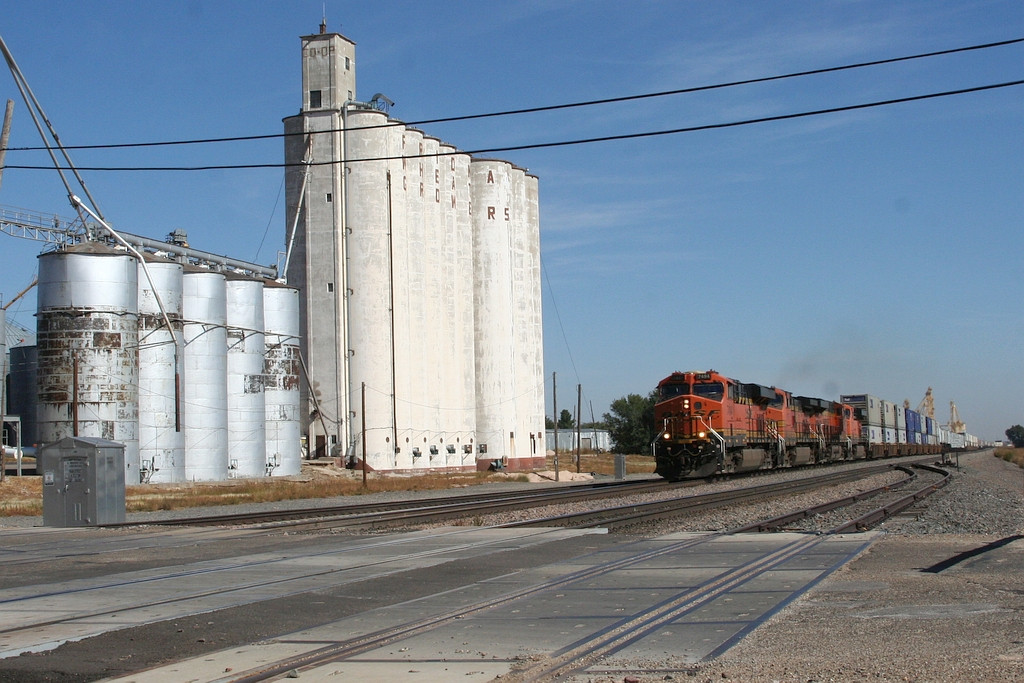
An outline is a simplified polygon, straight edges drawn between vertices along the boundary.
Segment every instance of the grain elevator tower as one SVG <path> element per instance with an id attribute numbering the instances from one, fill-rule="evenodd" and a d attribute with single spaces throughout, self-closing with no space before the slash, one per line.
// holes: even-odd
<path id="1" fill-rule="evenodd" d="M 306 167 L 303 162 L 328 160 L 339 161 L 343 146 L 344 107 L 355 95 L 355 43 L 337 33 L 328 33 L 322 22 L 319 34 L 302 36 L 302 108 L 299 114 L 285 119 L 285 140 L 287 223 L 291 245 L 286 277 L 290 284 L 300 289 L 301 354 L 308 367 L 317 369 L 302 396 L 302 422 L 311 455 L 329 455 L 332 446 L 344 442 L 343 428 L 349 410 L 347 366 L 337 350 L 348 348 L 342 268 L 346 257 L 342 231 L 343 201 L 342 165 L 337 163 Z"/>

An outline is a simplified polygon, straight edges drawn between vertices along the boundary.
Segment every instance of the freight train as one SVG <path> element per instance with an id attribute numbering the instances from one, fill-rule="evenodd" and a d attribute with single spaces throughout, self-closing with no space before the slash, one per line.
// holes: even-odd
<path id="1" fill-rule="evenodd" d="M 659 431 L 653 445 L 657 474 L 671 480 L 694 477 L 858 459 L 934 453 L 970 445 L 968 435 L 943 432 L 934 421 L 906 408 L 867 394 L 842 396 L 840 402 L 792 394 L 782 389 L 751 383 L 743 383 L 711 370 L 704 372 L 675 372 L 658 383 L 658 401 L 655 407 L 655 425 Z"/>

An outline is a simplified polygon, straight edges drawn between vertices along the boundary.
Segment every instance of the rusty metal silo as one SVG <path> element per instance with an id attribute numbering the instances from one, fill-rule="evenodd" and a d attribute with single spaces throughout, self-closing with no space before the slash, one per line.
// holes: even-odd
<path id="1" fill-rule="evenodd" d="M 263 287 L 265 324 L 264 385 L 266 413 L 266 465 L 271 476 L 299 475 L 301 468 L 301 444 L 300 391 L 301 362 L 299 346 L 299 289 L 267 281 Z"/>
<path id="2" fill-rule="evenodd" d="M 40 443 L 47 444 L 72 436 L 97 437 L 122 443 L 125 447 L 125 480 L 129 483 L 140 483 L 138 424 L 138 313 L 137 261 L 126 252 L 95 243 L 86 243 L 63 250 L 40 255 L 37 320 L 38 374 L 38 426 Z"/>

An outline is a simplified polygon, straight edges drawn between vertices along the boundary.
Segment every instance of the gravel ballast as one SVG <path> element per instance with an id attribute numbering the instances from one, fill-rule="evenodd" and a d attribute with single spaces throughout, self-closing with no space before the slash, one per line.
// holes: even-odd
<path id="1" fill-rule="evenodd" d="M 994 457 L 989 451 L 960 458 L 961 467 L 949 485 L 918 505 L 915 514 L 895 517 L 880 527 L 886 534 L 863 554 L 760 627 L 717 660 L 700 664 L 689 673 L 643 673 L 669 664 L 685 670 L 687 662 L 637 662 L 628 679 L 642 682 L 666 680 L 799 682 L 854 681 L 1024 681 L 1024 537 L 1024 470 Z M 626 676 L 574 678 L 578 681 L 622 681 Z"/>

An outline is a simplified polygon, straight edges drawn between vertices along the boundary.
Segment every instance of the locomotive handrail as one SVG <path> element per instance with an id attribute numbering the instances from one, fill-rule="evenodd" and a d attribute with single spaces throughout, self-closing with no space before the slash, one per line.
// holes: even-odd
<path id="1" fill-rule="evenodd" d="M 699 415 L 698 418 L 702 424 L 711 435 L 713 435 L 718 442 L 720 451 L 719 466 L 721 467 L 724 463 L 726 452 L 726 442 L 723 436 L 722 436 L 706 421 L 702 415 Z"/>
<path id="2" fill-rule="evenodd" d="M 661 431 L 657 434 L 651 444 L 652 454 L 651 452 L 652 457 L 657 457 L 657 445 L 662 438 L 667 433 L 668 429 L 667 424 L 670 418 L 665 418 L 663 421 L 663 427 Z"/>
<path id="3" fill-rule="evenodd" d="M 767 433 L 775 439 L 779 456 L 785 453 L 785 438 L 780 434 L 778 429 L 774 422 L 766 420 L 765 423 Z"/>

